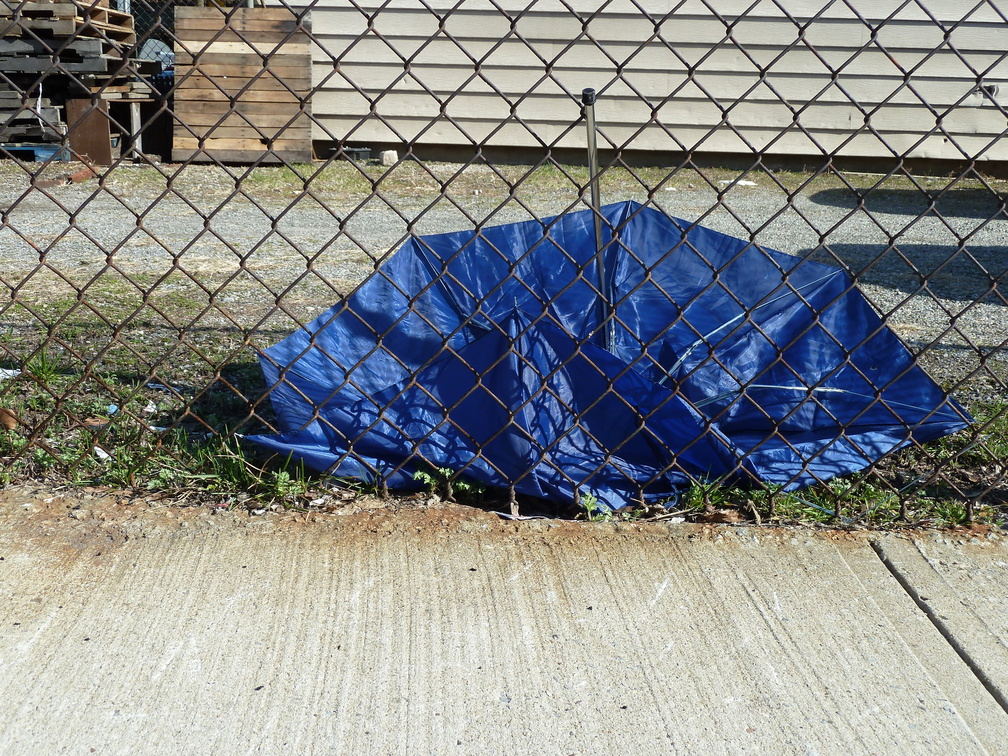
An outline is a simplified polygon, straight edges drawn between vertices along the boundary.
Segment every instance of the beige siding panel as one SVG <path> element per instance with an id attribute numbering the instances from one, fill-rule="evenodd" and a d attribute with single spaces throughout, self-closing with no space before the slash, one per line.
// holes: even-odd
<path id="1" fill-rule="evenodd" d="M 975 3 L 946 0 L 927 2 L 928 11 L 904 0 L 855 0 L 849 4 L 819 0 L 784 0 L 779 4 L 765 0 L 757 4 L 750 0 L 690 0 L 642 1 L 620 0 L 604 4 L 604 14 L 599 14 L 601 0 L 537 0 L 531 8 L 528 0 L 502 0 L 492 3 L 487 0 L 465 0 L 461 10 L 496 16 L 503 12 L 518 18 L 550 13 L 565 14 L 572 11 L 588 18 L 598 15 L 641 15 L 640 7 L 657 19 L 667 17 L 672 20 L 684 17 L 712 16 L 711 5 L 721 17 L 731 20 L 743 14 L 776 18 L 794 17 L 803 20 L 818 18 L 864 19 L 877 22 L 894 16 L 898 20 L 926 20 L 933 16 L 942 22 L 957 21 L 965 16 L 972 20 L 993 23 L 1003 20 L 1006 11 L 1000 2 L 973 7 Z M 457 12 L 458 0 L 424 0 L 425 13 L 442 15 Z M 408 12 L 417 10 L 418 0 L 388 0 L 380 4 L 382 13 Z M 347 8 L 346 0 L 321 0 L 312 6 L 313 11 L 326 11 L 338 7 Z M 361 11 L 352 9 L 357 15 L 372 14 L 379 9 L 378 2 L 358 2 Z"/>
<path id="2" fill-rule="evenodd" d="M 606 47 L 612 57 L 625 62 L 622 73 L 628 79 L 657 71 L 686 73 L 689 64 L 699 64 L 695 69 L 697 75 L 728 73 L 758 76 L 763 70 L 768 74 L 836 74 L 844 78 L 887 76 L 895 82 L 902 82 L 905 73 L 948 80 L 976 78 L 965 62 L 949 53 L 936 55 L 915 51 L 892 51 L 870 48 L 854 56 L 852 51 L 814 51 L 804 47 L 786 51 L 749 49 L 750 59 L 736 49 L 728 47 L 704 48 L 678 48 L 676 54 L 662 46 L 651 46 L 633 55 L 635 47 L 617 43 Z M 480 72 L 492 79 L 495 71 L 502 77 L 498 85 L 504 91 L 521 91 L 531 81 L 535 81 L 545 76 L 545 67 L 532 51 L 515 41 L 502 46 L 480 63 Z M 429 48 L 409 61 L 409 70 L 419 77 L 441 69 L 463 70 L 472 75 L 476 69 L 471 60 L 454 46 L 445 49 Z M 561 73 L 616 77 L 617 66 L 596 52 L 588 52 L 584 58 L 577 49 L 562 57 L 550 68 L 555 75 Z M 384 44 L 368 48 L 360 47 L 342 56 L 338 62 L 340 71 L 347 72 L 360 65 L 387 65 L 398 75 L 407 69 L 404 61 Z M 968 64 L 980 72 L 990 69 L 989 76 L 1008 78 L 1008 58 L 1000 51 L 969 55 Z M 314 66 L 320 70 L 333 69 L 334 61 L 323 52 L 314 53 Z M 357 83 L 369 89 L 382 87 L 365 80 Z"/>
<path id="3" fill-rule="evenodd" d="M 501 15 L 487 16 L 476 14 L 465 8 L 451 15 L 442 26 L 438 18 L 415 5 L 412 10 L 393 14 L 382 12 L 373 23 L 373 30 L 388 38 L 408 40 L 410 45 L 417 45 L 435 36 L 449 42 L 452 37 L 465 41 L 465 47 L 478 57 L 509 32 L 512 23 Z M 518 35 L 538 47 L 560 51 L 571 41 L 585 35 L 602 42 L 633 39 L 645 42 L 655 33 L 655 25 L 638 13 L 633 16 L 603 15 L 586 23 L 568 13 L 544 13 L 537 6 L 535 14 L 522 17 L 514 25 Z M 729 35 L 727 25 L 713 16 L 688 19 L 688 28 L 673 20 L 659 28 L 661 37 L 674 42 L 681 28 L 696 38 L 717 40 L 730 38 L 741 45 L 764 45 L 767 39 L 794 40 L 799 39 L 799 26 L 787 19 L 759 18 L 746 19 L 733 26 Z M 858 46 L 870 40 L 870 31 L 866 26 L 837 19 L 822 21 L 815 33 L 834 46 Z M 363 35 L 369 24 L 359 13 L 343 11 L 340 16 L 342 34 Z M 930 34 L 934 24 L 919 24 Z M 943 40 L 939 32 L 936 37 L 937 44 Z"/>
<path id="4" fill-rule="evenodd" d="M 829 74 L 787 74 L 772 72 L 763 82 L 758 75 L 726 72 L 704 72 L 692 80 L 682 72 L 634 71 L 632 81 L 636 93 L 618 79 L 603 89 L 604 97 L 623 96 L 636 100 L 642 97 L 657 108 L 669 99 L 677 103 L 698 100 L 710 101 L 711 97 L 728 107 L 737 98 L 774 104 L 785 101 L 797 109 L 813 94 L 817 103 L 834 103 L 853 104 L 851 94 L 844 90 L 852 81 L 841 75 L 834 84 Z M 374 98 L 390 88 L 397 93 L 430 93 L 431 98 L 445 99 L 479 93 L 496 94 L 500 85 L 510 89 L 500 93 L 513 103 L 544 86 L 542 73 L 527 69 L 517 70 L 487 68 L 479 78 L 469 69 L 458 67 L 439 67 L 415 76 L 404 76 L 402 70 L 381 65 L 344 65 L 343 72 L 355 82 L 381 83 L 365 92 Z M 913 77 L 908 83 L 885 76 L 861 77 L 856 83 L 858 98 L 867 111 L 879 103 L 919 106 L 923 101 L 940 110 L 965 100 L 976 90 L 973 82 L 963 79 Z M 979 106 L 983 99 L 978 97 L 968 102 Z M 563 81 L 565 72 L 556 74 Z M 568 87 L 574 94 L 580 90 Z"/>
<path id="5" fill-rule="evenodd" d="M 631 52 L 641 46 L 673 47 L 677 49 L 704 51 L 713 47 L 740 45 L 765 52 L 809 45 L 817 49 L 852 53 L 864 46 L 896 51 L 911 50 L 925 53 L 943 44 L 944 30 L 932 23 L 890 24 L 879 26 L 874 42 L 869 28 L 858 22 L 817 22 L 809 25 L 803 34 L 790 22 L 775 24 L 772 30 L 765 21 L 755 25 L 739 22 L 732 37 L 726 37 L 724 26 L 707 18 L 684 19 L 653 37 L 647 24 L 640 34 L 623 34 L 610 28 L 612 22 L 593 30 L 591 38 L 581 36 L 577 23 L 569 35 L 551 33 L 559 23 L 538 24 L 534 32 L 524 33 L 518 23 L 519 36 L 513 35 L 502 44 L 534 48 L 544 59 L 549 60 L 572 46 L 615 45 Z M 402 29 L 386 29 L 383 15 L 375 24 L 375 33 L 367 34 L 359 15 L 345 10 L 324 10 L 325 18 L 315 21 L 315 35 L 326 40 L 326 51 L 333 57 L 340 57 L 347 48 L 361 49 L 370 46 L 392 46 L 408 58 L 421 48 L 462 47 L 474 58 L 480 58 L 500 45 L 500 39 L 509 32 L 505 23 L 498 30 L 485 18 L 476 15 L 452 16 L 460 24 L 464 21 L 472 27 L 469 33 L 452 35 L 438 31 L 436 23 L 424 30 L 422 20 L 431 16 L 418 16 L 418 20 L 406 18 L 391 25 Z M 970 23 L 949 27 L 949 44 L 964 54 L 986 51 L 1004 52 L 1005 24 Z M 939 54 L 953 54 L 947 45 Z M 623 54 L 613 53 L 614 58 L 621 59 Z M 752 29 L 742 36 L 739 31 Z M 377 34 L 385 35 L 384 42 Z"/>
<path id="6" fill-rule="evenodd" d="M 645 18 L 632 0 L 616 0 L 599 13 L 599 1 L 498 2 L 502 12 L 487 0 L 447 0 L 367 2 L 360 6 L 371 18 L 340 0 L 323 0 L 313 7 L 313 62 L 315 138 L 464 145 L 485 140 L 494 145 L 584 147 L 583 126 L 577 125 L 580 89 L 591 86 L 603 92 L 597 115 L 607 142 L 642 150 L 674 150 L 679 145 L 711 152 L 765 149 L 774 153 L 819 154 L 825 149 L 848 155 L 882 156 L 909 149 L 912 156 L 958 158 L 971 149 L 986 159 L 1008 160 L 1005 112 L 976 93 L 977 71 L 1002 89 L 1002 102 L 1008 102 L 1008 2 L 975 7 L 946 0 L 927 2 L 927 9 L 898 0 L 854 0 L 849 4 L 786 0 L 781 3 L 719 0 L 711 11 L 701 0 L 660 2 L 640 0 L 653 19 Z M 892 148 L 864 126 L 868 123 Z"/>
<path id="7" fill-rule="evenodd" d="M 835 151 L 840 156 L 893 157 L 915 146 L 919 157 L 948 159 L 956 155 L 980 155 L 992 145 L 990 138 L 959 136 L 954 140 L 962 149 L 957 149 L 951 141 L 939 135 L 925 137 L 895 134 L 888 139 L 888 147 L 868 132 L 817 133 L 813 139 L 799 130 L 749 130 L 739 134 L 724 127 L 715 129 L 688 127 L 677 127 L 671 134 L 654 126 L 643 129 L 617 126 L 608 128 L 600 143 L 603 148 L 611 142 L 622 143 L 632 137 L 646 149 L 656 152 L 678 152 L 682 145 L 696 145 L 700 151 L 748 152 L 773 146 L 772 152 L 799 155 L 823 155 Z M 420 143 L 474 145 L 484 141 L 489 130 L 485 122 L 454 125 L 446 121 L 417 120 L 402 118 L 394 120 L 395 130 L 378 120 L 348 122 L 346 131 L 354 142 L 368 141 L 396 142 L 406 135 L 422 133 L 427 138 Z M 554 146 L 575 148 L 582 145 L 581 135 L 572 130 L 564 137 L 560 128 L 548 123 L 532 133 L 519 123 L 494 124 L 496 138 L 494 142 L 513 146 L 534 147 L 557 141 Z M 707 149 L 706 142 L 716 142 L 717 149 Z M 358 132 L 365 134 L 367 139 L 355 137 Z"/>
<path id="8" fill-rule="evenodd" d="M 565 12 L 547 13 L 537 3 L 535 11 L 513 21 L 497 13 L 475 13 L 468 3 L 442 20 L 415 3 L 400 12 L 381 11 L 370 22 L 374 32 L 391 39 L 408 41 L 410 51 L 432 37 L 449 42 L 453 37 L 478 56 L 509 32 L 513 24 L 518 35 L 532 45 L 559 51 L 581 36 L 606 43 L 624 40 L 637 40 L 642 43 L 659 38 L 672 44 L 696 40 L 712 41 L 730 40 L 741 45 L 785 44 L 803 39 L 816 46 L 853 48 L 872 42 L 872 31 L 883 19 L 861 20 L 850 14 L 845 17 L 823 17 L 806 26 L 807 18 L 794 20 L 757 14 L 739 19 L 730 16 L 731 26 L 709 13 L 692 16 L 676 14 L 657 26 L 640 13 L 624 16 L 609 12 L 586 21 Z M 910 18 L 902 14 L 876 29 L 875 40 L 883 47 L 898 49 L 909 46 L 931 49 L 943 44 L 947 28 L 950 43 L 959 50 L 986 49 L 1003 43 L 1002 21 L 968 16 L 964 22 L 956 16 L 942 27 L 922 14 Z M 367 33 L 369 20 L 351 7 L 325 8 L 316 5 L 339 27 L 341 37 L 355 37 Z M 325 32 L 316 16 L 314 26 L 317 33 Z"/>
<path id="9" fill-rule="evenodd" d="M 374 114 L 393 122 L 405 118 L 432 120 L 447 117 L 460 123 L 486 122 L 491 125 L 511 118 L 512 107 L 515 117 L 538 129 L 552 122 L 562 127 L 574 122 L 579 114 L 579 104 L 571 99 L 532 95 L 512 106 L 494 95 L 470 93 L 440 103 L 422 93 L 397 92 L 374 103 Z M 1003 118 L 1000 125 L 985 124 L 971 117 L 976 110 L 953 110 L 939 118 L 929 113 L 922 117 L 920 108 L 909 106 L 890 106 L 866 114 L 848 104 L 827 104 L 813 103 L 803 107 L 797 119 L 808 130 L 837 131 L 853 131 L 868 124 L 877 131 L 893 134 L 908 132 L 924 133 L 938 127 L 950 132 L 997 136 L 1005 132 L 1006 125 Z M 669 126 L 691 126 L 716 125 L 723 119 L 739 130 L 790 127 L 795 119 L 794 111 L 780 102 L 774 107 L 766 103 L 741 101 L 726 111 L 709 101 L 695 100 L 687 103 L 678 102 L 670 103 L 659 109 L 657 120 Z M 609 132 L 609 126 L 624 123 L 646 124 L 651 118 L 651 105 L 637 101 L 613 98 L 599 101 L 596 112 L 603 131 Z M 316 95 L 315 114 L 337 110 L 346 114 L 366 114 L 372 109 L 367 100 L 355 93 Z"/>

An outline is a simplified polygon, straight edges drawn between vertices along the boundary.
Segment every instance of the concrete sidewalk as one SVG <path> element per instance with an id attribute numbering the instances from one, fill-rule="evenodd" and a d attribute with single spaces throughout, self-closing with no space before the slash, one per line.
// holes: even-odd
<path id="1" fill-rule="evenodd" d="M 1008 716 L 1002 706 L 1008 685 L 1007 613 L 1008 549 L 1000 536 L 922 536 L 919 540 L 803 531 L 499 521 L 491 515 L 455 507 L 325 517 L 212 515 L 210 511 L 124 507 L 99 499 L 84 506 L 52 496 L 13 501 L 0 499 L 0 754 L 289 753 L 380 754 L 644 754 L 689 753 L 941 754 L 1004 753 L 1008 747 Z"/>

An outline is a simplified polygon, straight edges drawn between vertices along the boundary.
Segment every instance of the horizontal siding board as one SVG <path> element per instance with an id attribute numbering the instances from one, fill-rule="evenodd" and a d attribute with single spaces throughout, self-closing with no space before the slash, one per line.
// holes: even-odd
<path id="1" fill-rule="evenodd" d="M 815 23 L 802 32 L 802 25 L 789 19 L 749 17 L 730 27 L 718 19 L 708 15 L 689 18 L 678 18 L 661 25 L 657 33 L 660 39 L 674 45 L 700 41 L 710 44 L 724 40 L 744 46 L 764 46 L 770 39 L 779 44 L 795 43 L 803 39 L 813 46 L 852 48 L 868 44 L 873 38 L 871 26 L 855 19 L 826 19 Z M 373 20 L 373 33 L 396 40 L 396 46 L 409 56 L 432 38 L 437 45 L 461 43 L 476 57 L 480 57 L 510 31 L 511 25 L 508 19 L 499 15 L 481 15 L 468 12 L 455 12 L 442 27 L 436 16 L 415 7 L 409 12 L 396 13 L 382 12 Z M 543 52 L 557 54 L 573 40 L 589 38 L 602 45 L 628 40 L 650 41 L 656 33 L 654 24 L 639 14 L 633 17 L 603 16 L 586 25 L 569 14 L 537 14 L 521 19 L 514 26 L 519 36 Z M 874 37 L 877 44 L 889 49 L 933 49 L 945 43 L 946 29 L 926 19 L 887 24 L 878 29 Z M 948 43 L 963 51 L 990 49 L 1003 44 L 1004 31 L 993 25 L 969 21 L 949 29 Z M 357 13 L 344 10 L 316 16 L 315 33 L 325 37 L 337 29 L 340 36 L 354 37 L 368 33 L 368 20 Z"/>
<path id="2" fill-rule="evenodd" d="M 623 96 L 633 99 L 643 98 L 657 106 L 672 94 L 675 101 L 713 98 L 727 106 L 738 97 L 775 104 L 783 100 L 798 107 L 813 94 L 817 101 L 851 103 L 853 95 L 868 110 L 884 102 L 920 105 L 923 101 L 937 108 L 946 107 L 958 102 L 975 89 L 975 84 L 967 79 L 915 76 L 905 83 L 900 79 L 880 75 L 857 77 L 839 76 L 835 81 L 827 74 L 778 73 L 774 71 L 762 81 L 758 75 L 720 71 L 703 72 L 692 79 L 681 72 L 651 71 L 625 71 L 625 76 L 636 92 L 618 79 L 609 79 L 606 71 L 593 72 L 593 82 L 604 82 L 600 89 L 606 97 Z M 342 68 L 342 72 L 370 96 L 376 98 L 390 88 L 396 93 L 428 93 L 433 98 L 445 99 L 470 94 L 491 94 L 514 101 L 545 86 L 556 90 L 555 86 L 543 81 L 542 73 L 527 69 L 486 69 L 481 77 L 474 77 L 472 70 L 460 67 L 437 67 L 416 76 L 403 76 L 403 71 L 386 66 L 361 64 Z M 569 71 L 560 70 L 554 74 L 562 83 L 568 78 Z M 573 83 L 567 90 L 580 92 Z"/>
<path id="3" fill-rule="evenodd" d="M 713 15 L 710 7 L 714 5 L 719 15 L 731 20 L 742 15 L 775 18 L 795 17 L 800 20 L 837 18 L 854 20 L 859 16 L 871 21 L 878 22 L 889 18 L 926 20 L 933 16 L 943 22 L 959 21 L 964 17 L 980 22 L 997 23 L 1006 13 L 1001 3 L 985 3 L 974 9 L 974 3 L 963 3 L 947 0 L 925 2 L 928 13 L 914 3 L 907 4 L 904 0 L 882 0 L 851 2 L 857 12 L 841 2 L 826 3 L 822 0 L 786 0 L 778 6 L 770 1 L 754 4 L 752 0 L 718 0 L 716 4 L 699 0 L 668 0 L 664 2 L 619 0 L 605 5 L 604 15 L 640 15 L 645 12 L 658 19 L 674 19 Z M 461 10 L 489 16 L 504 13 L 517 18 L 528 18 L 540 14 L 568 14 L 572 11 L 587 19 L 599 15 L 599 0 L 538 0 L 530 12 L 528 0 L 502 0 L 492 3 L 487 0 L 466 0 Z M 419 6 L 418 0 L 389 0 L 385 2 L 357 2 L 351 11 L 359 16 L 416 11 Z M 460 12 L 458 0 L 424 0 L 425 13 L 442 15 Z M 312 7 L 314 23 L 318 23 L 320 16 L 335 8 L 347 8 L 346 0 L 319 0 Z"/>
<path id="4" fill-rule="evenodd" d="M 781 3 L 721 0 L 711 9 L 699 0 L 664 2 L 639 0 L 650 19 L 631 0 L 617 0 L 598 13 L 598 2 L 543 0 L 538 3 L 441 0 L 368 2 L 356 8 L 339 0 L 323 0 L 312 7 L 315 138 L 460 144 L 489 138 L 491 144 L 531 146 L 563 138 L 559 146 L 583 147 L 583 128 L 569 129 L 579 116 L 578 93 L 589 85 L 603 92 L 597 112 L 601 128 L 617 143 L 636 149 L 676 149 L 662 125 L 688 146 L 717 151 L 759 149 L 814 154 L 843 145 L 842 154 L 892 155 L 877 135 L 863 132 L 867 110 L 871 127 L 898 150 L 913 149 L 912 156 L 961 157 L 956 141 L 991 159 L 1008 160 L 1008 140 L 994 141 L 1008 125 L 1004 112 L 974 93 L 979 75 L 1008 91 L 1008 29 L 1003 4 L 962 5 L 948 0 L 906 3 L 901 0 L 854 0 L 849 4 L 786 0 Z M 725 109 L 740 137 L 721 124 Z M 794 110 L 811 137 L 794 129 Z M 527 125 L 501 122 L 513 117 L 512 109 Z M 948 137 L 936 130 L 936 112 Z"/>
<path id="5" fill-rule="evenodd" d="M 992 70 L 989 75 L 1008 77 L 1008 60 L 1003 50 L 971 55 L 966 63 L 950 53 L 935 55 L 925 50 L 896 53 L 872 47 L 855 55 L 849 50 L 819 50 L 817 54 L 805 47 L 791 49 L 783 53 L 780 49 L 749 49 L 749 57 L 730 47 L 708 48 L 695 47 L 677 49 L 681 58 L 663 46 L 654 45 L 635 53 L 637 47 L 623 43 L 609 46 L 610 54 L 622 63 L 623 75 L 629 79 L 640 73 L 659 71 L 687 73 L 689 64 L 696 64 L 696 74 L 724 72 L 755 75 L 765 72 L 769 74 L 836 74 L 846 77 L 886 75 L 893 78 L 902 78 L 906 73 L 952 79 L 976 79 L 976 71 Z M 507 44 L 480 63 L 479 71 L 489 76 L 488 72 L 502 69 L 505 77 L 522 75 L 526 80 L 543 78 L 547 69 L 531 51 L 519 44 Z M 323 53 L 313 53 L 314 65 L 318 70 L 350 71 L 354 66 L 382 64 L 389 67 L 389 79 L 408 69 L 403 60 L 385 44 L 359 48 L 336 63 Z M 476 71 L 473 62 L 455 48 L 427 50 L 409 62 L 408 70 L 418 75 L 430 70 L 443 68 Z M 617 65 L 596 54 L 581 55 L 573 50 L 550 67 L 552 72 L 603 71 L 614 77 L 617 73 Z M 525 84 L 511 86 L 504 77 L 499 84 L 502 89 L 517 91 Z M 359 82 L 366 87 L 381 87 L 383 83 Z"/>
<path id="6" fill-rule="evenodd" d="M 622 144 L 632 137 L 634 149 L 675 152 L 681 149 L 679 145 L 701 152 L 748 152 L 752 149 L 762 150 L 772 143 L 774 153 L 798 155 L 824 155 L 836 150 L 837 155 L 855 157 L 892 157 L 914 147 L 916 157 L 940 159 L 962 159 L 965 155 L 942 135 L 908 135 L 904 133 L 888 134 L 885 143 L 869 132 L 816 132 L 811 138 L 797 129 L 786 131 L 753 129 L 742 132 L 744 138 L 726 128 L 677 127 L 669 133 L 655 127 L 647 128 L 641 133 L 635 128 L 617 126 L 606 129 L 608 139 L 600 144 L 603 150 L 609 143 Z M 432 123 L 426 120 L 397 119 L 392 128 L 376 119 L 362 122 L 355 119 L 342 122 L 327 118 L 325 122 L 334 134 L 345 134 L 350 144 L 397 142 L 407 135 L 425 132 L 429 144 L 473 145 L 484 140 L 488 130 L 486 122 L 459 125 L 464 131 L 445 121 Z M 561 129 L 552 123 L 538 129 L 534 135 L 521 125 L 513 124 L 495 125 L 495 136 L 486 144 L 513 147 L 536 147 L 546 143 L 558 148 L 584 148 L 579 129 L 570 132 L 560 140 Z M 997 143 L 990 138 L 959 134 L 955 139 L 968 155 L 981 155 Z"/>
<path id="7" fill-rule="evenodd" d="M 529 67 L 543 72 L 560 68 L 606 68 L 612 70 L 738 70 L 839 71 L 873 73 L 881 64 L 895 76 L 914 71 L 922 66 L 945 67 L 951 77 L 975 77 L 974 71 L 981 73 L 992 66 L 1005 67 L 1005 51 L 992 45 L 991 49 L 971 51 L 958 50 L 958 55 L 949 50 L 933 51 L 929 48 L 884 48 L 872 45 L 859 49 L 821 47 L 811 48 L 803 44 L 791 46 L 751 45 L 742 50 L 730 44 L 681 44 L 672 48 L 656 42 L 643 47 L 624 41 L 607 44 L 604 53 L 590 43 L 581 43 L 566 50 L 531 48 L 516 40 L 507 40 L 485 55 L 475 57 L 454 45 L 433 46 L 405 55 L 403 47 L 393 48 L 383 41 L 370 39 L 347 47 L 334 43 L 325 49 L 313 49 L 313 61 L 316 66 L 335 69 L 359 63 L 383 63 L 397 66 L 404 70 L 435 66 L 460 66 L 483 70 L 489 67 Z"/>
<path id="8" fill-rule="evenodd" d="M 355 93 L 318 96 L 314 104 L 316 117 L 323 118 L 325 113 L 336 112 L 362 117 L 373 111 L 378 116 L 393 121 L 402 118 L 438 119 L 446 116 L 461 123 L 484 121 L 491 125 L 515 117 L 539 128 L 553 122 L 564 125 L 576 122 L 580 111 L 579 104 L 574 100 L 561 101 L 557 98 L 529 96 L 513 108 L 499 98 L 485 94 L 462 97 L 440 104 L 421 94 L 412 94 L 383 98 L 373 105 Z M 1004 132 L 1006 127 L 1004 113 L 977 108 L 953 110 L 939 117 L 931 113 L 922 116 L 919 107 L 894 105 L 864 113 L 849 104 L 829 104 L 816 102 L 803 107 L 796 119 L 808 130 L 849 131 L 869 124 L 875 129 L 890 133 L 923 132 L 942 124 L 947 130 L 995 136 Z M 687 102 L 673 102 L 659 109 L 657 121 L 668 127 L 714 125 L 726 119 L 738 129 L 757 128 L 788 128 L 796 121 L 792 110 L 782 104 L 772 107 L 763 103 L 744 101 L 735 104 L 726 111 L 711 101 L 694 100 Z M 602 129 L 620 123 L 643 124 L 651 120 L 651 108 L 645 104 L 628 100 L 600 99 L 596 107 L 596 115 Z M 988 119 L 987 114 L 1000 116 Z"/>

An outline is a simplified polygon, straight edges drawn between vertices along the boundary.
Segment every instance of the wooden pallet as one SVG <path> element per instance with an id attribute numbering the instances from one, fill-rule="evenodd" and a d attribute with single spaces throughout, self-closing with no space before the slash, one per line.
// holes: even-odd
<path id="1" fill-rule="evenodd" d="M 29 2 L 21 4 L 0 4 L 0 38 L 36 37 L 47 38 L 60 38 L 73 36 L 99 38 L 116 46 L 129 47 L 136 43 L 134 19 L 132 15 L 97 5 L 82 3 Z"/>
<path id="2" fill-rule="evenodd" d="M 110 47 L 104 40 L 93 38 L 69 38 L 65 40 L 45 40 L 32 37 L 8 37 L 0 39 L 0 56 L 30 56 L 51 58 L 53 54 L 59 54 L 60 60 L 74 61 L 89 57 L 109 54 Z"/>
<path id="3" fill-rule="evenodd" d="M 312 160 L 310 108 L 311 76 L 311 51 L 304 21 L 299 27 L 297 18 L 286 8 L 231 9 L 175 7 L 176 51 L 173 159 L 177 161 L 274 162 L 304 162 Z M 270 53 L 265 63 L 262 54 Z"/>
<path id="4" fill-rule="evenodd" d="M 10 87 L 6 83 L 0 82 L 0 141 L 10 142 L 20 139 L 37 139 L 43 141 L 59 141 L 61 134 L 65 132 L 65 126 L 60 109 L 54 105 L 50 97 L 40 98 Z"/>
<path id="5" fill-rule="evenodd" d="M 6 125 L 0 119 L 0 140 L 7 142 L 33 141 L 37 142 L 58 143 L 63 140 L 63 132 L 66 128 L 66 124 L 59 120 L 49 123 L 44 122 L 40 124 L 36 121 L 24 122 Z"/>
<path id="6" fill-rule="evenodd" d="M 76 60 L 61 60 L 57 65 L 50 59 L 39 56 L 7 56 L 0 54 L 0 73 L 43 73 L 51 71 L 55 73 L 88 74 L 98 77 L 106 78 L 122 64 L 122 59 L 105 56 L 94 56 Z"/>
<path id="7" fill-rule="evenodd" d="M 107 7 L 107 2 L 46 2 L 35 0 L 28 2 L 1 2 L 0 16 L 0 141 L 30 143 L 61 142 L 77 154 L 86 155 L 99 165 L 111 162 L 111 127 L 107 100 L 129 103 L 130 125 L 123 129 L 133 135 L 139 150 L 139 103 L 151 101 L 154 89 L 138 77 L 161 72 L 160 64 L 128 58 L 136 39 L 133 16 Z M 47 99 L 41 104 L 37 99 L 39 80 Z"/>
<path id="8" fill-rule="evenodd" d="M 46 99 L 40 107 L 33 103 L 29 106 L 12 109 L 6 109 L 0 106 L 0 126 L 24 123 L 37 123 L 40 119 L 45 123 L 57 124 L 61 119 L 59 109 L 48 103 Z"/>

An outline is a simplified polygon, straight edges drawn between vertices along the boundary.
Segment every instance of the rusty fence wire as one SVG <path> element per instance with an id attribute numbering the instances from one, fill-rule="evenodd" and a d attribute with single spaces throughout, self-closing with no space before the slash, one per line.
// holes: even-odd
<path id="1" fill-rule="evenodd" d="M 740 474 L 727 481 L 688 475 L 704 500 L 753 507 L 761 495 L 776 513 L 884 521 L 938 510 L 950 521 L 1002 515 L 1008 506 L 1008 50 L 1008 9 L 1003 3 L 926 0 L 804 3 L 769 0 L 475 2 L 326 0 L 235 7 L 137 0 L 90 2 L 2 1 L 0 21 L 0 449 L 8 479 L 49 475 L 155 489 L 189 485 L 200 444 L 216 438 L 228 450 L 242 437 L 281 430 L 258 362 L 267 349 L 347 297 L 406 243 L 430 235 L 554 217 L 592 208 L 591 179 L 597 178 L 602 203 L 630 201 L 766 248 L 840 268 L 936 383 L 967 410 L 974 422 L 951 436 L 884 455 L 861 472 L 792 493 Z M 393 474 L 421 468 L 424 438 L 411 438 L 413 454 L 363 477 L 380 489 Z M 585 88 L 597 91 L 598 174 L 588 171 Z M 387 422 L 379 405 L 377 416 L 338 454 L 349 460 L 366 433 Z M 464 468 L 441 471 L 449 490 L 472 483 Z M 415 307 L 424 292 L 401 290 L 412 306 L 395 324 L 426 315 Z M 371 326 L 375 351 L 392 332 Z M 557 470 L 577 493 L 581 473 Z M 455 349 L 449 338 L 422 368 Z M 726 271 L 709 262 L 714 287 Z M 667 470 L 675 468 L 680 450 L 669 448 Z M 626 501 L 647 497 L 650 480 Z"/>

